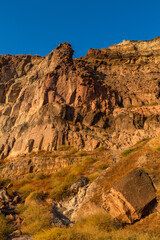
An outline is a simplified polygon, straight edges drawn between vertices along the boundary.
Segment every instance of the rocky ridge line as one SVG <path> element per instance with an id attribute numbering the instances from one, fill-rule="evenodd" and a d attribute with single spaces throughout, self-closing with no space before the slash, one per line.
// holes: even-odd
<path id="1" fill-rule="evenodd" d="M 52 151 L 57 149 L 61 145 L 69 145 L 74 146 L 78 149 L 91 150 L 101 146 L 106 146 L 107 148 L 120 149 L 130 146 L 143 138 L 156 137 L 160 132 L 159 116 L 160 78 L 160 37 L 149 41 L 128 41 L 100 50 L 90 49 L 87 55 L 78 59 L 73 59 L 73 50 L 70 44 L 66 43 L 60 45 L 45 57 L 33 56 L 12 56 L 10 55 L 0 56 L 0 120 L 1 124 L 0 129 L 0 155 L 2 160 L 8 156 L 14 157 L 22 153 L 27 153 L 32 151 L 43 150 Z"/>

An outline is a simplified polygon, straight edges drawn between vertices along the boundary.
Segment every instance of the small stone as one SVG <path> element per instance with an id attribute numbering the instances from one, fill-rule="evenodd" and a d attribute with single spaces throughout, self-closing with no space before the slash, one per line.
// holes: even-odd
<path id="1" fill-rule="evenodd" d="M 15 219 L 13 215 L 11 214 L 9 215 L 7 215 L 6 218 L 7 219 L 11 221 L 14 221 Z"/>
<path id="2" fill-rule="evenodd" d="M 12 187 L 13 185 L 14 184 L 10 183 L 7 185 L 7 189 Z"/>
<path id="3" fill-rule="evenodd" d="M 19 230 L 14 230 L 16 231 L 12 232 L 10 236 L 14 236 L 18 237 L 22 235 L 22 232 Z"/>
<path id="4" fill-rule="evenodd" d="M 20 200 L 20 197 L 19 196 L 15 196 L 13 200 L 13 204 L 17 204 Z"/>

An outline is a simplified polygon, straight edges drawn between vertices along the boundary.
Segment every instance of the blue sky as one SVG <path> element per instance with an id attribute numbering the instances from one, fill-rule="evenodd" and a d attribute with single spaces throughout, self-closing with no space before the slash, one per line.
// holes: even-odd
<path id="1" fill-rule="evenodd" d="M 158 36 L 160 36 L 160 13 L 159 15 L 160 4 L 160 0 L 138 0 L 131 1 L 123 0 L 119 1 L 98 0 L 96 1 L 92 0 L 44 0 L 46 1 L 38 0 L 0 0 L 0 54 L 36 54 L 45 56 L 62 42 L 69 42 L 72 46 L 75 52 L 74 57 L 84 56 L 90 48 L 103 48 L 120 42 L 124 39 L 129 40 L 148 40 Z"/>

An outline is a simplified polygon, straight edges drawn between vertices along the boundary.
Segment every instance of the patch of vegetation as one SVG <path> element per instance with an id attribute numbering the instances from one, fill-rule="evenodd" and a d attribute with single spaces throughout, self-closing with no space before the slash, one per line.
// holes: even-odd
<path id="1" fill-rule="evenodd" d="M 89 175 L 88 174 L 88 178 L 91 184 L 99 175 L 99 173 L 93 173 Z"/>
<path id="2" fill-rule="evenodd" d="M 95 159 L 91 156 L 86 156 L 85 158 L 84 156 L 83 163 L 84 163 L 88 164 L 96 162 L 95 161 Z"/>
<path id="3" fill-rule="evenodd" d="M 152 102 L 144 105 L 147 106 L 155 106 L 159 104 L 156 102 Z"/>
<path id="4" fill-rule="evenodd" d="M 88 133 L 88 128 L 86 128 L 85 127 L 84 132 Z"/>
<path id="5" fill-rule="evenodd" d="M 28 154 L 32 157 L 37 154 L 36 153 L 35 151 L 34 151 L 32 151 Z"/>
<path id="6" fill-rule="evenodd" d="M 150 140 L 150 138 L 143 138 L 143 139 L 137 142 L 137 144 L 139 144 L 146 141 Z"/>
<path id="7" fill-rule="evenodd" d="M 133 149 L 129 149 L 123 152 L 122 155 L 124 157 L 128 156 L 129 154 L 136 150 L 136 148 L 131 148 Z"/>
<path id="8" fill-rule="evenodd" d="M 101 135 L 105 137 L 106 135 L 107 137 L 107 133 L 106 132 L 102 132 Z"/>
<path id="9" fill-rule="evenodd" d="M 64 181 L 61 182 L 60 180 L 54 183 L 54 187 L 50 194 L 53 199 L 58 201 L 62 199 L 63 199 L 70 194 L 70 191 L 69 190 L 71 186 L 77 178 L 76 177 L 74 174 L 70 174 L 65 177 Z"/>
<path id="10" fill-rule="evenodd" d="M 46 199 L 47 195 L 44 191 L 36 191 L 38 192 L 33 192 L 26 198 L 26 202 L 29 203 L 33 201 L 44 201 Z"/>
<path id="11" fill-rule="evenodd" d="M 9 221 L 1 214 L 0 215 L 0 238 L 1 240 L 5 240 L 8 235 L 13 231 L 13 227 Z"/>
<path id="12" fill-rule="evenodd" d="M 58 149 L 56 150 L 61 151 L 67 151 L 72 148 L 71 146 L 67 145 L 62 145 L 58 146 Z"/>
<path id="13" fill-rule="evenodd" d="M 81 151 L 77 153 L 77 156 L 86 156 L 87 154 L 87 152 Z"/>
<path id="14" fill-rule="evenodd" d="M 107 214 L 103 214 L 102 213 L 98 214 L 92 215 L 86 218 L 80 219 L 74 226 L 67 228 L 54 228 L 47 230 L 42 231 L 34 236 L 33 240 L 83 240 L 158 240 L 160 236 L 156 236 L 152 234 L 146 233 L 138 233 L 133 231 L 129 231 L 121 228 L 116 228 L 115 224 L 111 218 Z"/>
<path id="15" fill-rule="evenodd" d="M 99 152 L 107 151 L 108 150 L 107 147 L 103 146 L 98 148 L 97 147 L 96 151 Z"/>
<path id="16" fill-rule="evenodd" d="M 71 148 L 69 152 L 70 154 L 74 154 L 78 152 L 78 150 L 77 149 L 73 147 L 74 148 Z"/>
<path id="17" fill-rule="evenodd" d="M 11 180 L 7 178 L 5 179 L 0 179 L 0 186 L 4 186 L 8 185 L 11 181 Z"/>
<path id="18" fill-rule="evenodd" d="M 131 226 L 127 226 L 126 230 L 129 229 L 127 230 L 138 232 L 144 232 L 149 233 L 154 235 L 159 236 L 159 240 L 160 238 L 160 215 L 155 213 L 153 213 L 143 219 L 143 221 L 138 222 Z"/>
<path id="19" fill-rule="evenodd" d="M 104 170 L 109 167 L 109 165 L 104 163 L 97 166 L 97 168 L 101 170 Z"/>
<path id="20" fill-rule="evenodd" d="M 22 199 L 26 199 L 26 198 L 33 190 L 34 189 L 32 184 L 30 183 L 26 183 L 28 184 L 23 185 L 19 188 L 19 192 L 21 195 Z"/>
<path id="21" fill-rule="evenodd" d="M 46 178 L 47 177 L 43 174 L 45 173 L 39 172 L 41 173 L 37 173 L 34 178 L 36 180 L 41 180 Z"/>
<path id="22" fill-rule="evenodd" d="M 40 231 L 43 231 L 43 229 L 47 229 L 47 228 L 51 227 L 51 215 L 49 211 L 46 206 L 44 206 L 40 204 L 35 204 L 27 207 L 22 214 L 22 216 L 24 219 L 21 230 L 23 234 L 34 234 Z"/>

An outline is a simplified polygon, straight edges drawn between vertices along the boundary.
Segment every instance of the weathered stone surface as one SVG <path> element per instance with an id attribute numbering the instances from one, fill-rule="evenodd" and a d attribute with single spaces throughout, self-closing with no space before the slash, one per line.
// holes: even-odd
<path id="1" fill-rule="evenodd" d="M 159 115 L 160 109 L 160 85 L 159 81 L 160 65 L 160 38 L 156 38 L 151 41 L 127 41 L 101 50 L 91 49 L 85 57 L 77 59 L 72 59 L 73 51 L 71 45 L 67 43 L 61 44 L 49 54 L 45 57 L 33 56 L 12 56 L 10 55 L 0 56 L 0 158 L 3 159 L 9 156 L 16 156 L 21 153 L 42 150 L 54 151 L 60 144 L 72 145 L 79 149 L 92 150 L 102 145 L 111 148 L 113 142 L 116 143 L 116 147 L 121 149 L 135 143 L 142 138 L 155 137 L 160 133 L 160 119 Z"/>
<path id="2" fill-rule="evenodd" d="M 57 156 L 55 151 L 55 153 L 50 153 L 42 155 L 40 152 L 40 154 L 36 153 L 34 157 L 34 154 L 30 156 L 26 155 L 26 156 L 14 158 L 7 163 L 6 163 L 2 169 L 0 169 L 0 173 L 2 178 L 14 178 L 18 176 L 24 177 L 22 176 L 25 174 L 32 173 L 45 172 L 46 174 L 50 174 L 57 171 L 62 168 L 69 166 L 79 159 L 74 157 L 63 158 L 63 156 Z"/>
<path id="3" fill-rule="evenodd" d="M 79 189 L 87 185 L 88 183 L 89 185 L 89 179 L 86 177 L 82 176 L 78 179 L 77 180 L 77 181 L 73 183 L 71 187 L 70 186 L 70 191 L 75 194 L 77 193 Z"/>
<path id="4" fill-rule="evenodd" d="M 146 173 L 142 170 L 138 168 L 136 168 L 121 179 L 113 184 L 113 185 L 109 193 L 103 196 L 104 200 L 104 208 L 115 218 L 119 219 L 123 222 L 128 223 L 132 223 L 144 216 L 150 213 L 154 207 L 156 203 L 156 196 L 155 189 L 153 185 L 152 181 L 148 174 Z"/>

